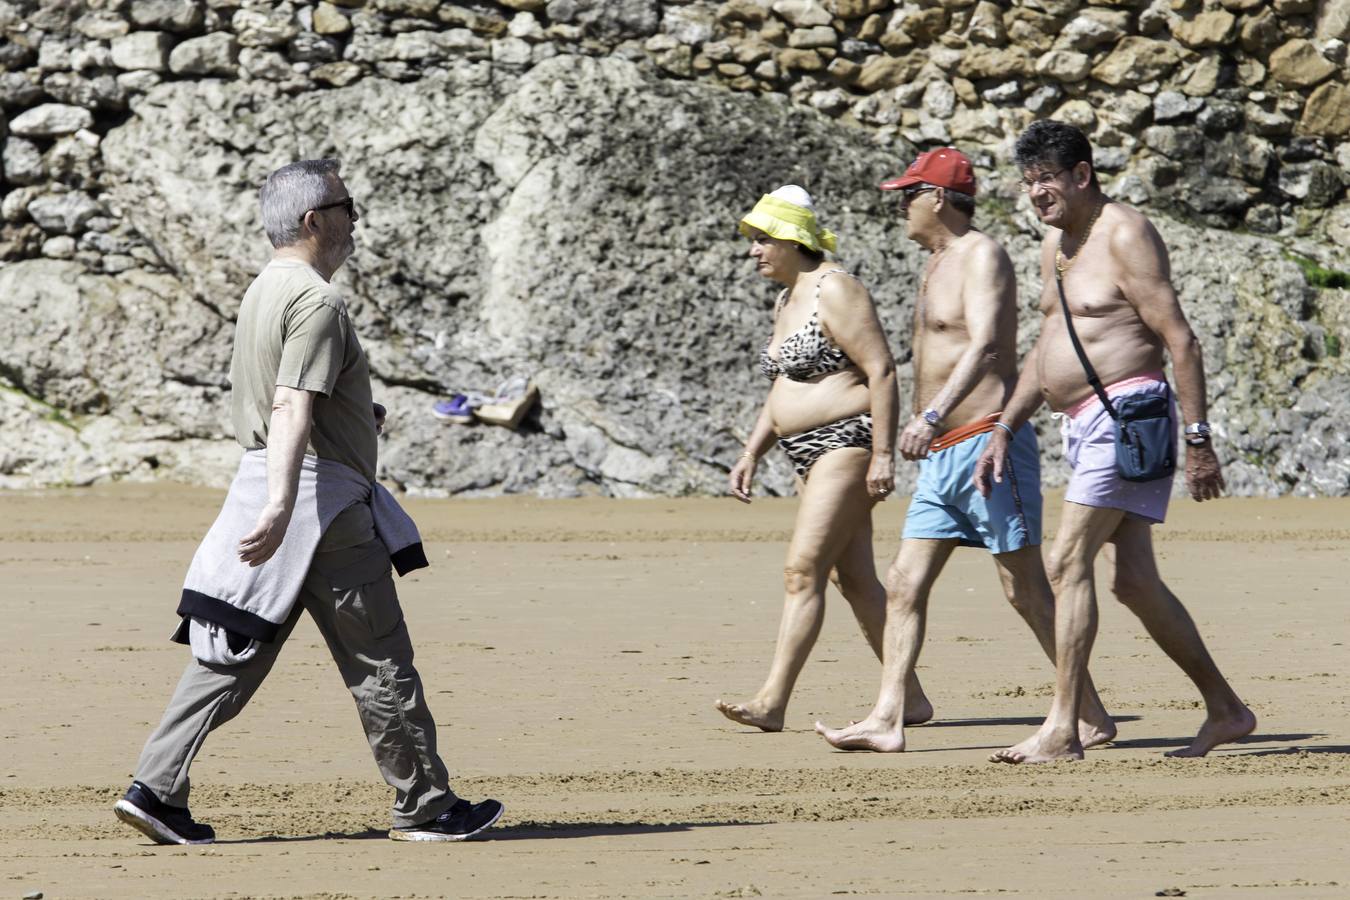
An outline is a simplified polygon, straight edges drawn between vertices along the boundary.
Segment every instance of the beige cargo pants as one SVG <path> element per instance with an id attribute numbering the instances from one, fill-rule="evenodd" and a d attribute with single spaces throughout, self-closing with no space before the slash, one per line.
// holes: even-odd
<path id="1" fill-rule="evenodd" d="M 397 791 L 393 812 L 394 827 L 406 827 L 431 821 L 458 799 L 448 786 L 448 773 L 437 753 L 435 724 L 425 702 L 422 684 L 413 664 L 413 651 L 395 589 L 387 548 L 376 538 L 345 549 L 316 552 L 296 606 L 274 643 L 264 644 L 253 658 L 237 666 L 214 666 L 190 659 L 161 722 L 148 739 L 137 764 L 135 777 L 167 804 L 187 807 L 190 784 L 188 770 L 208 733 L 232 719 L 243 709 L 267 675 L 304 609 L 313 617 L 353 697 L 376 762 L 387 783 Z"/>

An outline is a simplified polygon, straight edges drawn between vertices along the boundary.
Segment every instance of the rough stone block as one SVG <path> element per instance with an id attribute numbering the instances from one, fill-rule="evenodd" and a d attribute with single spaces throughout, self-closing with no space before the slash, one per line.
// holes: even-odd
<path id="1" fill-rule="evenodd" d="M 1172 34 L 1179 41 L 1189 47 L 1195 48 L 1216 47 L 1229 43 L 1236 32 L 1237 19 L 1231 12 L 1220 9 L 1202 12 L 1190 18 L 1176 20 L 1172 26 Z"/>
<path id="2" fill-rule="evenodd" d="M 1290 197 L 1299 200 L 1307 207 L 1322 208 L 1331 204 L 1344 190 L 1337 167 L 1320 160 L 1282 166 L 1278 176 L 1278 184 L 1281 191 Z"/>
<path id="3" fill-rule="evenodd" d="M 739 22 L 757 26 L 764 23 L 770 12 L 766 8 L 753 0 L 728 0 L 718 7 L 716 14 L 717 20 L 724 24 L 735 22 Z"/>
<path id="4" fill-rule="evenodd" d="M 339 58 L 340 52 L 338 44 L 332 40 L 311 32 L 301 32 L 292 39 L 287 48 L 287 55 L 292 61 L 319 63 L 335 61 Z"/>
<path id="5" fill-rule="evenodd" d="M 1350 135 L 1350 88 L 1334 81 L 1322 85 L 1313 91 L 1306 104 L 1298 125 L 1298 133 L 1308 135 L 1322 135 L 1330 137 L 1342 137 Z"/>
<path id="6" fill-rule="evenodd" d="M 1285 86 L 1302 88 L 1311 87 L 1331 76 L 1336 70 L 1336 66 L 1325 58 L 1311 41 L 1303 39 L 1295 39 L 1285 43 L 1271 53 L 1269 60 L 1270 75 L 1277 81 Z"/>
<path id="7" fill-rule="evenodd" d="M 11 135 L 3 141 L 3 149 L 0 153 L 0 169 L 3 173 L 5 180 L 14 185 L 34 185 L 46 180 L 47 175 L 42 153 L 37 145 L 23 138 Z"/>
<path id="8" fill-rule="evenodd" d="M 828 10 L 820 3 L 815 0 L 776 0 L 772 5 L 773 12 L 794 27 L 799 28 L 823 25 L 829 26 L 833 18 Z"/>
<path id="9" fill-rule="evenodd" d="M 79 191 L 73 191 L 65 194 L 45 194 L 34 199 L 27 206 L 28 214 L 41 229 L 50 234 L 79 234 L 84 226 L 99 210 L 97 203 L 86 193 Z"/>
<path id="10" fill-rule="evenodd" d="M 1003 11 L 999 6 L 987 0 L 981 0 L 974 9 L 966 29 L 966 36 L 969 40 L 997 47 L 1007 44 L 1007 33 L 1003 20 Z"/>
<path id="11" fill-rule="evenodd" d="M 285 81 L 297 74 L 285 56 L 277 52 L 254 47 L 243 47 L 239 55 L 239 66 L 243 73 L 253 79 L 269 81 Z"/>
<path id="12" fill-rule="evenodd" d="M 1091 75 L 1098 80 L 1116 87 L 1133 87 L 1146 82 L 1164 79 L 1182 59 L 1182 52 L 1169 42 L 1137 36 L 1129 36 L 1122 39 L 1105 59 L 1092 69 Z"/>
<path id="13" fill-rule="evenodd" d="M 837 43 L 837 34 L 834 29 L 828 26 L 813 26 L 815 27 L 795 29 L 789 33 L 789 46 L 794 48 L 811 49 L 823 47 L 834 47 Z"/>
<path id="14" fill-rule="evenodd" d="M 961 56 L 956 68 L 958 74 L 974 81 L 989 78 L 1005 79 L 1023 77 L 1030 74 L 1034 69 L 1034 65 L 1029 54 L 1024 49 L 1014 46 L 999 48 L 976 46 L 967 49 Z"/>
<path id="15" fill-rule="evenodd" d="M 1194 67 L 1182 86 L 1182 91 L 1189 96 L 1196 97 L 1208 97 L 1216 92 L 1222 73 L 1222 64 L 1219 55 L 1210 55 L 1202 58 Z"/>
<path id="16" fill-rule="evenodd" d="M 1065 83 L 1075 83 L 1086 79 L 1091 71 L 1091 60 L 1086 54 L 1070 50 L 1051 50 L 1036 60 L 1035 69 L 1038 74 Z"/>
<path id="17" fill-rule="evenodd" d="M 1315 32 L 1315 36 L 1318 41 L 1324 42 L 1334 40 L 1350 41 L 1350 0 L 1323 0 L 1320 6 Z"/>
<path id="18" fill-rule="evenodd" d="M 670 36 L 683 45 L 698 46 L 713 39 L 716 22 L 712 11 L 700 6 L 677 6 L 666 9 L 662 19 L 661 33 Z"/>
<path id="19" fill-rule="evenodd" d="M 315 80 L 336 87 L 343 87 L 356 81 L 363 75 L 363 69 L 359 64 L 346 61 L 340 61 L 317 66 L 309 74 Z"/>
<path id="20" fill-rule="evenodd" d="M 1086 132 L 1090 132 L 1096 125 L 1097 117 L 1092 105 L 1083 99 L 1074 99 L 1066 102 L 1057 109 L 1051 118 L 1068 123 Z"/>
<path id="21" fill-rule="evenodd" d="M 116 68 L 127 71 L 142 70 L 161 72 L 167 70 L 169 55 L 175 40 L 168 33 L 160 31 L 136 31 L 112 40 L 110 50 L 111 61 Z"/>
<path id="22" fill-rule="evenodd" d="M 490 45 L 492 62 L 496 65 L 512 67 L 528 67 L 532 62 L 531 48 L 528 42 L 518 38 L 508 37 L 491 41 Z"/>
<path id="23" fill-rule="evenodd" d="M 1204 100 L 1197 98 L 1189 98 L 1180 92 L 1172 91 L 1162 91 L 1153 98 L 1153 113 L 1155 122 L 1166 122 L 1194 115 L 1204 106 Z"/>
<path id="24" fill-rule="evenodd" d="M 75 22 L 73 28 L 80 34 L 92 40 L 108 40 L 128 33 L 130 26 L 125 20 L 112 11 L 104 10 L 98 10 L 86 13 Z"/>
<path id="25" fill-rule="evenodd" d="M 949 15 L 946 9 L 939 6 L 915 10 L 903 9 L 893 18 L 890 30 L 901 30 L 917 42 L 926 43 L 935 41 L 941 37 L 947 28 Z"/>
<path id="26" fill-rule="evenodd" d="M 201 75 L 230 76 L 236 73 L 240 46 L 232 35 L 222 31 L 182 41 L 172 51 L 169 58 L 169 69 L 176 75 Z"/>
<path id="27" fill-rule="evenodd" d="M 1181 126 L 1155 125 L 1144 129 L 1142 136 L 1144 143 L 1156 152 L 1175 160 L 1182 161 L 1200 158 L 1203 154 L 1205 143 L 1204 133 L 1198 128 Z"/>
<path id="28" fill-rule="evenodd" d="M 320 2 L 314 9 L 312 22 L 315 33 L 322 35 L 336 35 L 343 34 L 351 30 L 351 22 L 347 15 L 343 14 L 336 6 L 328 2 Z"/>
<path id="29" fill-rule="evenodd" d="M 819 54 L 810 49 L 783 49 L 776 56 L 777 65 L 782 69 L 809 72 L 823 71 L 825 65 Z"/>
<path id="30" fill-rule="evenodd" d="M 292 17 L 283 10 L 267 11 L 252 9 L 240 9 L 233 14 L 231 24 L 240 46 L 265 47 L 278 47 L 285 44 L 299 32 L 299 26 Z"/>
<path id="31" fill-rule="evenodd" d="M 871 58 L 864 63 L 858 75 L 856 84 L 861 89 L 868 92 L 897 86 L 911 80 L 924 64 L 921 54 L 912 53 L 902 57 L 882 55 Z"/>
<path id="32" fill-rule="evenodd" d="M 89 110 L 76 106 L 62 104 L 46 103 L 30 109 L 22 113 L 11 121 L 9 127 L 10 133 L 23 137 L 55 137 L 73 133 L 81 129 L 89 128 L 93 123 L 93 117 Z"/>
<path id="33" fill-rule="evenodd" d="M 1258 54 L 1279 41 L 1281 36 L 1278 20 L 1270 10 L 1262 9 L 1257 13 L 1243 20 L 1240 32 L 1240 45 L 1245 52 L 1252 54 Z"/>
<path id="34" fill-rule="evenodd" d="M 128 4 L 128 17 L 137 28 L 166 30 L 179 33 L 192 31 L 202 27 L 205 17 L 202 5 L 198 0 L 136 0 Z"/>

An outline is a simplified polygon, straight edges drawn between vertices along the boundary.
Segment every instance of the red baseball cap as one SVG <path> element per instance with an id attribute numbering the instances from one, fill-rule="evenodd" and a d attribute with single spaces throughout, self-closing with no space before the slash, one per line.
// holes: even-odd
<path id="1" fill-rule="evenodd" d="M 946 147 L 922 153 L 916 158 L 903 175 L 887 180 L 878 186 L 883 190 L 897 190 L 921 183 L 946 188 L 973 196 L 976 194 L 976 183 L 972 164 L 964 154 L 954 148 Z"/>

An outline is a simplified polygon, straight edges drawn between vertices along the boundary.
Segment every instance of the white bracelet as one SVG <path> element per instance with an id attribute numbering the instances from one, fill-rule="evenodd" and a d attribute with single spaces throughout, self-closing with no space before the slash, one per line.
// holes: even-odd
<path id="1" fill-rule="evenodd" d="M 1002 428 L 1011 437 L 1015 437 L 1014 431 L 1007 425 L 1000 421 L 994 423 L 995 427 Z"/>

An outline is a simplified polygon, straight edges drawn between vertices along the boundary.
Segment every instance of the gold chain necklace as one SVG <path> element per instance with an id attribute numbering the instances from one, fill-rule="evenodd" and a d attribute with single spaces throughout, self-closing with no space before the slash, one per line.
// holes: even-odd
<path id="1" fill-rule="evenodd" d="M 1056 249 L 1055 264 L 1057 272 L 1061 278 L 1076 261 L 1079 253 L 1089 238 L 1092 230 L 1106 202 L 1106 198 L 1104 196 L 1099 202 L 1092 215 L 1072 257 L 1066 257 L 1062 250 L 1063 240 L 1063 234 Z"/>

